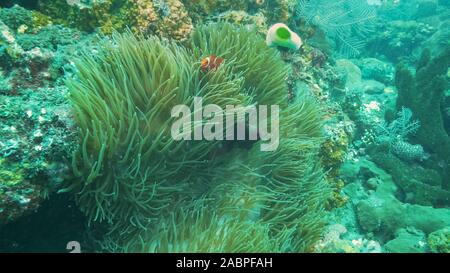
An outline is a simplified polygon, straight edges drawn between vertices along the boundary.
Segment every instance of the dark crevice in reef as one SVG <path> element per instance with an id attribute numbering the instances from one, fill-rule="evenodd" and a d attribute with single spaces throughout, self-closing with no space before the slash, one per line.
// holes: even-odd
<path id="1" fill-rule="evenodd" d="M 69 252 L 66 248 L 68 241 L 78 241 L 82 247 L 82 251 L 87 251 L 86 247 L 88 239 L 86 232 L 86 223 L 84 215 L 78 209 L 71 195 L 65 194 L 57 194 L 44 202 L 38 210 L 27 217 L 23 217 L 7 225 L 0 227 L 0 253 L 11 252 Z"/>

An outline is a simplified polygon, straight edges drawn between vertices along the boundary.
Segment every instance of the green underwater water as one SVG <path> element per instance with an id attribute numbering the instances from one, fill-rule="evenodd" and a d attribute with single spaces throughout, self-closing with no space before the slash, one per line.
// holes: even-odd
<path id="1" fill-rule="evenodd" d="M 80 246 L 82 252 L 290 252 L 340 253 L 450 253 L 450 0 L 230 0 L 226 1 L 180 0 L 6 0 L 0 2 L 0 252 L 71 252 L 73 244 Z M 228 106 L 242 106 L 255 110 L 253 118 L 229 120 Z M 240 128 L 246 132 L 241 139 L 236 137 Z M 188 113 L 190 123 L 179 123 Z M 263 115 L 267 105 L 267 120 Z"/>

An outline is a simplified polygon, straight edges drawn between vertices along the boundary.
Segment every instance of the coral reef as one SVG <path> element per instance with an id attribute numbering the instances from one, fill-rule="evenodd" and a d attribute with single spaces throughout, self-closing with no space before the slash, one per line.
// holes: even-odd
<path id="1" fill-rule="evenodd" d="M 2 21 L 0 21 L 0 27 L 1 33 L 0 40 L 0 44 L 2 47 L 2 51 L 5 51 L 8 56 L 12 58 L 19 58 L 24 52 L 22 48 L 18 45 L 14 36 L 11 32 L 7 25 Z"/>
<path id="2" fill-rule="evenodd" d="M 346 131 L 346 128 L 339 127 L 339 124 L 330 123 L 330 125 L 326 125 L 325 128 L 327 139 L 322 143 L 320 152 L 322 165 L 327 172 L 327 177 L 329 182 L 333 188 L 333 197 L 329 201 L 328 208 L 332 208 L 339 207 L 345 204 L 347 200 L 347 197 L 341 194 L 342 189 L 344 185 L 344 181 L 338 177 L 341 165 L 344 163 L 349 145 L 349 138 L 350 132 Z"/>
<path id="3" fill-rule="evenodd" d="M 110 34 L 115 30 L 125 30 L 129 28 L 135 32 L 153 34 L 159 35 L 163 37 L 176 39 L 181 41 L 187 39 L 193 27 L 191 20 L 182 2 L 178 0 L 134 0 L 130 1 L 114 0 L 108 0 L 90 1 L 89 5 L 81 4 L 70 4 L 64 0 L 41 0 L 39 3 L 39 10 L 44 14 L 53 18 L 55 22 L 80 29 L 84 31 L 93 31 L 98 29 L 105 34 Z"/>
<path id="4" fill-rule="evenodd" d="M 436 32 L 436 28 L 428 24 L 415 21 L 409 21 L 397 20 L 399 21 L 379 22 L 376 28 L 380 30 L 373 33 L 368 40 L 368 50 L 369 50 L 379 57 L 385 57 L 390 60 L 395 62 L 402 58 L 407 58 L 415 54 L 420 53 L 421 45 Z"/>
<path id="5" fill-rule="evenodd" d="M 265 35 L 267 31 L 267 19 L 264 14 L 260 12 L 253 15 L 250 14 L 245 11 L 239 10 L 240 11 L 232 10 L 229 11 L 226 11 L 216 16 L 218 21 L 233 23 L 237 25 L 244 26 L 255 27 L 258 32 Z"/>
<path id="6" fill-rule="evenodd" d="M 400 64 L 397 68 L 396 77 L 396 85 L 399 93 L 397 103 L 397 108 L 404 107 L 410 108 L 421 124 L 421 126 L 413 138 L 426 149 L 438 157 L 432 161 L 443 161 L 442 168 L 438 171 L 442 172 L 443 180 L 442 188 L 447 189 L 450 187 L 450 138 L 444 127 L 444 122 L 442 104 L 444 93 L 448 88 L 448 82 L 447 71 L 450 64 L 450 47 L 438 57 L 431 59 L 429 50 L 425 50 L 416 67 L 416 72 L 414 76 L 404 64 Z"/>
<path id="7" fill-rule="evenodd" d="M 237 23 L 246 22 L 256 23 L 262 33 L 266 21 L 273 22 L 283 21 L 287 22 L 291 14 L 295 1 L 287 0 L 254 1 L 240 0 L 225 1 L 221 0 L 197 0 L 193 1 L 179 0 L 133 0 L 129 1 L 117 0 L 104 0 L 73 3 L 62 0 L 40 0 L 38 10 L 47 16 L 51 17 L 54 23 L 61 24 L 87 31 L 99 30 L 105 34 L 111 34 L 114 30 L 121 31 L 129 28 L 135 33 L 142 33 L 148 35 L 155 35 L 180 41 L 186 41 L 193 29 L 193 24 L 214 20 L 224 20 Z"/>
<path id="8" fill-rule="evenodd" d="M 6 220 L 13 220 L 23 212 L 33 210 L 39 205 L 43 198 L 48 197 L 50 193 L 60 189 L 63 181 L 70 177 L 70 155 L 76 144 L 76 137 L 72 128 L 73 124 L 67 117 L 69 110 L 67 102 L 63 96 L 66 89 L 41 88 L 34 90 L 29 89 L 20 91 L 20 96 L 14 96 L 0 95 L 1 122 L 0 135 L 0 151 L 1 173 L 0 185 L 3 199 L 0 203 L 2 215 L 13 214 Z M 16 212 L 18 203 L 21 213 Z"/>
<path id="9" fill-rule="evenodd" d="M 353 239 L 345 238 L 347 231 L 346 227 L 340 224 L 335 224 L 329 226 L 324 238 L 319 241 L 315 246 L 315 251 L 319 253 L 379 253 L 382 251 L 379 243 L 373 240 L 368 240 L 364 238 L 357 238 Z"/>
<path id="10" fill-rule="evenodd" d="M 46 25 L 40 25 L 36 26 L 31 19 L 35 12 L 27 11 L 16 6 L 10 9 L 2 9 L 0 14 L 5 16 L 5 21 L 0 15 L 0 28 L 2 29 L 0 37 L 0 56 L 3 78 L 7 78 L 10 86 L 8 94 L 17 94 L 20 88 L 38 88 L 44 86 L 54 86 L 60 84 L 56 81 L 65 73 L 70 73 L 72 68 L 70 64 L 71 59 L 76 56 L 79 48 L 91 44 L 95 39 L 80 32 L 60 26 Z M 14 13 L 19 13 L 20 17 L 15 17 L 15 20 L 8 20 Z"/>
<path id="11" fill-rule="evenodd" d="M 294 11 L 296 3 L 296 0 L 226 0 L 228 1 L 220 0 L 181 0 L 191 15 L 195 23 L 203 22 L 210 17 L 216 17 L 214 16 L 222 17 L 222 14 L 241 11 L 249 12 L 253 10 L 257 13 L 262 13 L 267 19 L 268 23 L 288 22 Z"/>
<path id="12" fill-rule="evenodd" d="M 384 62 L 378 59 L 374 58 L 363 58 L 355 63 L 360 67 L 363 80 L 364 79 L 374 80 L 387 85 L 393 84 L 394 80 L 395 68 L 390 63 Z"/>
<path id="13" fill-rule="evenodd" d="M 0 46 L 0 68 L 2 85 L 0 89 L 0 162 L 1 170 L 0 189 L 1 225 L 13 221 L 36 210 L 45 198 L 60 189 L 63 181 L 71 178 L 70 165 L 70 156 L 76 145 L 76 133 L 73 128 L 74 124 L 70 116 L 70 109 L 67 99 L 67 88 L 58 80 L 64 72 L 70 73 L 70 60 L 75 54 L 75 44 L 81 41 L 81 33 L 60 27 L 37 24 L 33 19 L 36 13 L 16 6 L 9 9 L 0 9 L 0 21 L 2 36 Z"/>
<path id="14" fill-rule="evenodd" d="M 449 23 L 449 0 L 377 1 L 351 0 L 194 0 L 7 0 L 0 3 L 0 252 L 61 252 L 68 241 L 76 240 L 82 244 L 82 251 L 133 252 L 218 252 L 449 253 L 450 158 Z M 201 96 L 204 104 L 256 106 L 277 104 L 280 108 L 280 140 L 276 151 L 261 151 L 262 137 L 244 141 L 198 140 L 175 141 L 171 136 L 171 111 L 176 104 L 194 108 Z M 300 35 L 302 44 L 300 48 L 268 47 L 264 40 L 270 26 L 281 25 Z M 217 129 L 216 135 L 225 135 L 226 129 L 239 126 L 234 120 L 228 128 L 213 127 L 212 119 L 204 118 L 200 124 L 194 122 L 182 130 Z M 250 119 L 242 127 L 251 130 Z"/>
<path id="15" fill-rule="evenodd" d="M 33 185 L 26 181 L 23 167 L 19 163 L 8 162 L 2 157 L 0 160 L 0 226 L 17 219 L 27 213 L 37 208 L 41 202 L 40 189 L 39 185 Z"/>
<path id="16" fill-rule="evenodd" d="M 348 197 L 349 203 L 335 210 L 335 223 L 342 223 L 350 229 L 350 235 L 380 242 L 383 252 L 414 252 L 421 253 L 435 251 L 427 238 L 448 226 L 448 207 L 450 195 L 447 188 L 448 174 L 448 160 L 446 156 L 445 139 L 449 136 L 446 132 L 445 103 L 445 90 L 449 88 L 446 76 L 449 60 L 445 46 L 438 51 L 430 54 L 426 51 L 416 67 L 416 74 L 407 63 L 413 58 L 406 58 L 404 63 L 397 66 L 394 79 L 392 66 L 389 62 L 381 59 L 367 58 L 352 61 L 340 60 L 337 64 L 346 82 L 345 94 L 340 104 L 356 126 L 353 142 L 349 144 L 349 152 L 341 170 L 340 178 L 345 182 L 342 191 Z M 349 247 L 340 238 L 337 245 Z M 434 138 L 439 136 L 442 141 L 438 143 Z M 445 245 L 442 239 L 438 239 L 439 244 Z M 421 128 L 425 121 L 427 128 Z M 442 151 L 437 152 L 438 145 Z"/>
<path id="17" fill-rule="evenodd" d="M 164 37 L 168 37 L 173 38 L 180 41 L 186 40 L 190 34 L 193 28 L 192 22 L 189 16 L 182 3 L 178 0 L 168 0 L 166 4 L 167 6 L 167 11 L 166 11 L 168 15 L 163 17 L 161 21 L 158 24 L 155 34 Z M 159 1 L 155 1 L 154 6 L 157 2 Z M 164 5 L 163 3 L 159 5 Z M 162 9 L 161 8 L 156 9 Z"/>

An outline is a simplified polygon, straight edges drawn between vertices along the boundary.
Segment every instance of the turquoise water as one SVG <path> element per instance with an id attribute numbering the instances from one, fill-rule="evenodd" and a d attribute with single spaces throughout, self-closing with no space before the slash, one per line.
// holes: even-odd
<path id="1" fill-rule="evenodd" d="M 297 252 L 334 253 L 448 253 L 450 249 L 450 43 L 450 2 L 446 0 L 230 0 L 226 1 L 176 0 L 49 0 L 21 1 L 0 1 L 0 252 Z"/>

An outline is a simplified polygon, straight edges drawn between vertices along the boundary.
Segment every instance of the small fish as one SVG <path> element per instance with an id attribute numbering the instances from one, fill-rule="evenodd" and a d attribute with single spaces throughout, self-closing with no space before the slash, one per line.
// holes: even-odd
<path id="1" fill-rule="evenodd" d="M 224 59 L 220 57 L 218 57 L 213 54 L 205 58 L 201 61 L 201 68 L 204 72 L 205 71 L 217 70 L 219 66 L 223 63 Z"/>

